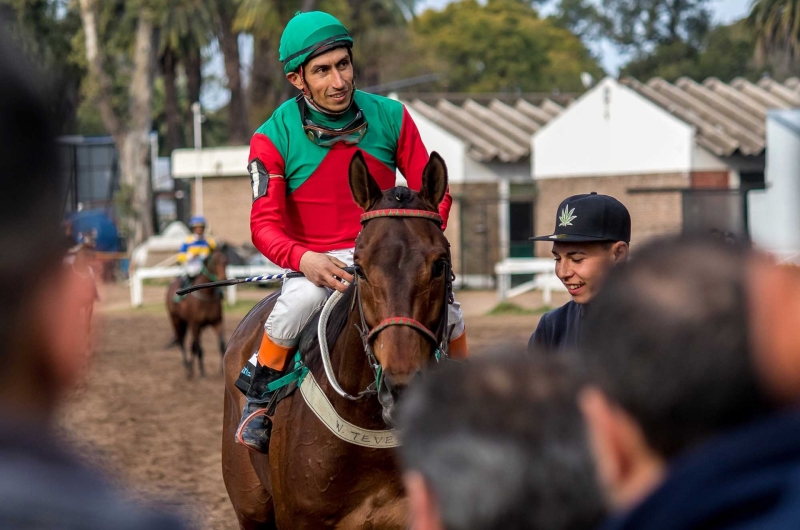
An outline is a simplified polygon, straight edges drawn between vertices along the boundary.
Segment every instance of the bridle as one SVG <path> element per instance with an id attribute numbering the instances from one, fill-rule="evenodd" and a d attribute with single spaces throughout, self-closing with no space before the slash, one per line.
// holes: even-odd
<path id="1" fill-rule="evenodd" d="M 391 391 L 383 382 L 382 368 L 373 351 L 372 342 L 380 332 L 392 326 L 406 326 L 412 328 L 432 343 L 435 349 L 433 355 L 437 362 L 448 356 L 449 343 L 448 316 L 448 304 L 453 302 L 452 282 L 454 281 L 448 248 L 448 256 L 444 263 L 445 287 L 443 291 L 442 315 L 435 332 L 417 320 L 409 316 L 395 316 L 387 318 L 371 328 L 367 325 L 362 304 L 358 270 L 354 276 L 355 295 L 352 300 L 352 304 L 357 304 L 360 322 L 356 326 L 360 334 L 367 359 L 375 374 L 375 381 L 356 396 L 350 395 L 339 387 L 332 369 L 326 335 L 326 324 L 333 306 L 342 294 L 337 291 L 333 294 L 323 308 L 319 323 L 318 330 L 321 354 L 327 377 L 336 393 L 349 400 L 357 400 L 367 395 L 378 394 L 378 399 L 385 408 L 393 403 Z M 361 215 L 360 220 L 362 227 L 371 220 L 387 218 L 409 218 L 426 219 L 436 223 L 441 230 L 443 223 L 441 216 L 436 213 L 424 210 L 398 209 L 382 209 L 367 212 Z"/>

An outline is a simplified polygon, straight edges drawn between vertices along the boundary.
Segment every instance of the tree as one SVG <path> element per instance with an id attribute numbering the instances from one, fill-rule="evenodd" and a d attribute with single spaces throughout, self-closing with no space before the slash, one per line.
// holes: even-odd
<path id="1" fill-rule="evenodd" d="M 182 62 L 189 77 L 193 72 L 198 79 L 201 75 L 193 71 L 199 68 L 199 64 L 195 64 L 195 57 L 200 58 L 199 50 L 208 44 L 213 35 L 214 29 L 211 0 L 171 0 L 167 2 L 155 4 L 156 25 L 159 30 L 158 57 L 164 84 L 164 114 L 167 126 L 166 144 L 167 152 L 185 146 L 183 124 L 189 116 L 188 107 L 182 111 L 178 102 L 178 66 Z M 199 99 L 199 79 L 196 91 Z"/>
<path id="2" fill-rule="evenodd" d="M 129 6 L 121 2 L 114 3 L 106 2 L 102 7 L 104 16 L 99 18 L 93 0 L 79 0 L 80 14 L 83 25 L 85 54 L 90 78 L 95 88 L 94 97 L 105 128 L 113 137 L 119 154 L 121 182 L 121 187 L 118 205 L 128 205 L 127 210 L 118 212 L 125 221 L 130 247 L 137 245 L 153 234 L 152 215 L 152 194 L 148 162 L 149 156 L 149 141 L 148 136 L 152 126 L 152 109 L 153 77 L 155 58 L 155 37 L 154 12 L 151 6 L 144 2 Z M 115 86 L 106 64 L 113 65 L 115 75 L 126 70 L 130 71 L 130 82 L 127 89 L 127 101 L 123 105 L 115 95 Z M 134 29 L 131 53 L 116 53 L 112 59 L 105 53 L 113 49 L 114 39 L 126 39 L 131 37 L 121 32 L 129 23 Z M 136 13 L 136 18 L 115 23 L 114 16 L 125 17 L 125 13 Z M 103 29 L 120 29 L 120 34 L 101 34 L 99 21 L 103 23 Z"/>
<path id="3" fill-rule="evenodd" d="M 59 133 L 64 134 L 75 133 L 81 81 L 85 73 L 84 69 L 70 61 L 71 39 L 81 24 L 77 11 L 71 8 L 62 0 L 0 0 L 0 30 L 11 36 L 34 63 L 48 73 L 48 77 L 53 86 L 58 88 L 52 92 L 56 99 L 54 113 L 58 117 Z"/>
<path id="4" fill-rule="evenodd" d="M 800 63 L 800 0 L 756 0 L 747 19 L 748 25 L 753 31 L 757 40 L 756 57 L 760 64 L 767 62 L 771 59 L 776 62 L 788 73 Z"/>
<path id="5" fill-rule="evenodd" d="M 685 42 L 697 50 L 700 46 L 710 27 L 710 12 L 708 8 L 708 0 L 601 0 L 600 21 L 603 35 L 625 50 L 633 51 L 639 58 L 650 52 L 657 46 Z"/>
<path id="6" fill-rule="evenodd" d="M 541 19 L 530 5 L 511 0 L 490 0 L 483 6 L 475 0 L 465 0 L 449 4 L 443 11 L 428 11 L 419 16 L 412 24 L 414 32 L 421 41 L 421 48 L 428 51 L 439 63 L 438 68 L 443 68 L 447 90 L 454 91 L 489 92 L 496 91 L 549 91 L 553 90 L 574 91 L 581 90 L 580 73 L 585 71 L 602 78 L 602 72 L 597 63 L 577 37 L 565 29 L 556 27 L 551 20 Z"/>
<path id="7" fill-rule="evenodd" d="M 632 61 L 622 68 L 621 75 L 634 77 L 643 81 L 656 76 L 661 77 L 671 82 L 682 76 L 687 76 L 699 81 L 712 76 L 727 81 L 739 76 L 757 79 L 762 72 L 753 61 L 754 37 L 742 20 L 732 24 L 713 28 L 707 35 L 701 47 L 697 49 L 682 41 L 657 46 L 653 53 Z"/>
<path id="8" fill-rule="evenodd" d="M 227 80 L 227 87 L 230 93 L 227 116 L 228 130 L 228 141 L 233 144 L 242 144 L 248 142 L 252 132 L 248 119 L 245 90 L 241 74 L 241 64 L 238 40 L 239 33 L 235 28 L 235 20 L 237 4 L 234 0 L 217 0 L 217 8 L 215 12 L 215 32 L 220 42 L 220 47 L 224 57 L 225 69 Z"/>

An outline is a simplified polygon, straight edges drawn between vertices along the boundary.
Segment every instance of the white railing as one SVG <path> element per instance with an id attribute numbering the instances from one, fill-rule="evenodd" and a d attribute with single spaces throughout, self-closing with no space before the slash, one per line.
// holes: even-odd
<path id="1" fill-rule="evenodd" d="M 169 267 L 159 267 L 139 268 L 134 271 L 130 278 L 130 286 L 131 306 L 136 307 L 142 306 L 143 301 L 143 280 L 147 279 L 162 278 L 174 278 L 180 275 L 183 271 L 182 267 L 176 266 Z M 230 265 L 226 267 L 226 275 L 229 279 L 279 273 L 284 270 L 276 265 L 268 264 L 269 265 L 249 266 L 238 266 Z M 237 298 L 236 285 L 227 286 L 227 295 L 226 297 L 228 305 L 235 305 Z"/>
<path id="2" fill-rule="evenodd" d="M 556 276 L 554 271 L 555 267 L 554 261 L 550 258 L 508 258 L 495 265 L 495 272 L 497 276 L 497 290 L 498 298 L 502 301 L 519 295 L 534 289 L 543 289 L 543 305 L 550 305 L 552 301 L 552 290 L 566 290 Z M 511 276 L 521 274 L 534 274 L 534 279 L 511 289 Z"/>

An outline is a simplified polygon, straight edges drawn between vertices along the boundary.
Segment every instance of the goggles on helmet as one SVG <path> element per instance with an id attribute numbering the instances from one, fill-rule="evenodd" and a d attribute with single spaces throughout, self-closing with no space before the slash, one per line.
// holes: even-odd
<path id="1" fill-rule="evenodd" d="M 313 142 L 322 147 L 329 147 L 337 143 L 342 142 L 348 145 L 354 145 L 359 143 L 366 133 L 367 129 L 367 124 L 362 111 L 356 104 L 354 100 L 352 104 L 356 111 L 356 116 L 347 124 L 340 128 L 332 128 L 319 125 L 315 123 L 309 118 L 307 110 L 307 104 L 304 97 L 301 93 L 296 99 L 300 112 L 304 131 L 307 137 Z"/>

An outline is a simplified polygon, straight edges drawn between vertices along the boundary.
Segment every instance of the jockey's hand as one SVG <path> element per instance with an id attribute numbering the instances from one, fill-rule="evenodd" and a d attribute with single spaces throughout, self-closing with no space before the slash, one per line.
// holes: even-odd
<path id="1" fill-rule="evenodd" d="M 342 269 L 347 265 L 336 258 L 324 254 L 309 251 L 302 255 L 299 266 L 301 272 L 315 285 L 319 287 L 328 287 L 342 292 L 346 290 L 347 285 L 341 282 L 336 276 L 352 284 L 354 277 Z"/>

